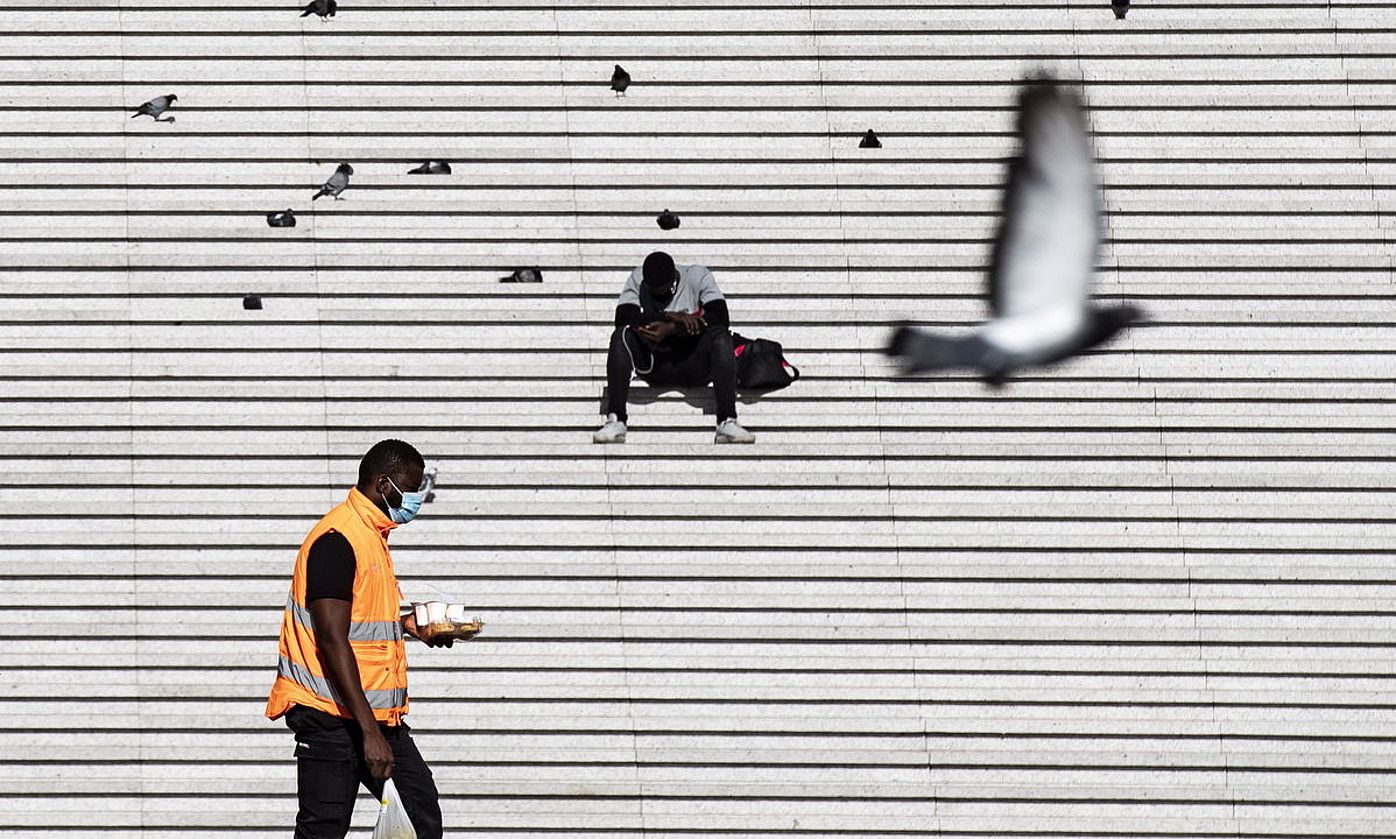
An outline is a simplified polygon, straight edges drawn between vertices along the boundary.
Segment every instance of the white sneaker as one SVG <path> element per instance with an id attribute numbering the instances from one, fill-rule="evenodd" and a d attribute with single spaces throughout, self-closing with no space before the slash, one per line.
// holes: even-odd
<path id="1" fill-rule="evenodd" d="M 625 422 L 619 420 L 615 414 L 609 414 L 605 424 L 593 434 L 593 442 L 599 444 L 625 443 L 627 430 Z"/>
<path id="2" fill-rule="evenodd" d="M 755 436 L 740 425 L 735 418 L 730 418 L 720 423 L 716 428 L 715 443 L 720 444 L 750 444 L 755 442 Z"/>

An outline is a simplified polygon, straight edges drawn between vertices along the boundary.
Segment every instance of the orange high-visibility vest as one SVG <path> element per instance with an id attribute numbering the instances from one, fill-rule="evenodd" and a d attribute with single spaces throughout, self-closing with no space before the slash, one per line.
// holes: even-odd
<path id="1" fill-rule="evenodd" d="M 387 533 L 397 525 L 356 488 L 352 488 L 346 501 L 334 508 L 311 529 L 298 552 L 280 632 L 278 671 L 267 702 L 266 715 L 275 720 L 296 704 L 309 706 L 343 718 L 352 718 L 346 706 L 340 704 L 316 645 L 314 623 L 305 598 L 307 562 L 310 546 L 323 534 L 333 529 L 344 535 L 354 550 L 355 567 L 348 639 L 357 662 L 360 684 L 377 720 L 394 726 L 408 710 L 406 652 L 399 616 L 400 591 L 387 545 Z"/>

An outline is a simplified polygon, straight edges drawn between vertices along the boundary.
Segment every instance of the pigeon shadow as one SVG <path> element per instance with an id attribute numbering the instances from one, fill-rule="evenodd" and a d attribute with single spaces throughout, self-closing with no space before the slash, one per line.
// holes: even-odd
<path id="1" fill-rule="evenodd" d="M 631 385 L 626 404 L 633 405 L 651 405 L 677 393 L 687 405 L 700 409 L 704 415 L 716 415 L 716 406 L 711 385 L 691 386 L 665 385 L 660 386 L 640 385 Z M 736 394 L 738 402 L 743 405 L 751 405 L 759 403 L 763 398 L 776 391 L 769 389 L 744 389 L 739 387 Z M 598 413 L 605 414 L 608 401 L 608 387 L 604 387 L 598 405 Z"/>

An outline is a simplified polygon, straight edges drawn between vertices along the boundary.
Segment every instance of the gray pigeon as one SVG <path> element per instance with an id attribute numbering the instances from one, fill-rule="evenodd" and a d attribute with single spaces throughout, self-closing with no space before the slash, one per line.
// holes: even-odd
<path id="1" fill-rule="evenodd" d="M 631 78 L 630 74 L 617 64 L 614 68 L 610 89 L 616 92 L 617 97 L 623 96 L 631 82 Z"/>
<path id="2" fill-rule="evenodd" d="M 314 14 L 320 17 L 322 23 L 327 22 L 328 17 L 334 17 L 337 10 L 337 0 L 311 0 L 305 7 L 300 17 L 305 17 Z"/>
<path id="3" fill-rule="evenodd" d="M 657 225 L 662 229 L 667 231 L 678 228 L 681 224 L 681 218 L 667 208 L 656 218 Z"/>
<path id="4" fill-rule="evenodd" d="M 141 104 L 131 118 L 133 119 L 143 115 L 151 116 L 156 122 L 175 122 L 175 117 L 171 115 L 164 119 L 159 118 L 171 107 L 178 97 L 174 94 L 163 95 Z"/>
<path id="5" fill-rule="evenodd" d="M 1116 19 L 1121 20 L 1125 19 L 1130 7 L 1130 0 L 1112 0 L 1111 7 Z"/>
<path id="6" fill-rule="evenodd" d="M 517 269 L 509 275 L 501 278 L 499 281 L 503 283 L 540 283 L 543 281 L 540 269 L 536 266 L 529 268 L 523 268 Z"/>
<path id="7" fill-rule="evenodd" d="M 288 228 L 296 226 L 296 219 L 293 210 L 288 208 L 286 211 L 268 213 L 266 217 L 268 225 L 273 228 Z"/>
<path id="8" fill-rule="evenodd" d="M 424 471 L 423 477 L 417 491 L 424 494 L 423 503 L 430 503 L 434 501 L 435 495 L 434 489 L 437 479 L 439 467 L 434 464 Z"/>
<path id="9" fill-rule="evenodd" d="M 1092 151 L 1079 99 L 1048 78 L 1033 80 L 1020 92 L 1018 126 L 1023 150 L 1011 165 L 988 281 L 992 320 L 968 336 L 936 335 L 903 325 L 892 338 L 886 353 L 901 359 L 905 374 L 950 368 L 975 368 L 993 385 L 1001 385 L 1015 371 L 1059 361 L 1109 340 L 1144 313 L 1132 306 L 1096 307 L 1090 304 L 1089 291 L 1101 234 L 1098 193 L 1093 170 Z"/>
<path id="10" fill-rule="evenodd" d="M 451 174 L 452 170 L 448 162 L 434 160 L 425 162 L 419 166 L 409 170 L 408 174 Z"/>
<path id="11" fill-rule="evenodd" d="M 349 184 L 349 177 L 354 171 L 351 165 L 347 163 L 340 163 L 334 172 L 316 194 L 312 197 L 313 201 L 324 195 L 330 195 L 336 200 L 340 200 L 340 195 Z"/>
<path id="12" fill-rule="evenodd" d="M 859 145 L 860 148 L 882 148 L 880 140 L 872 129 L 869 129 L 863 137 Z"/>

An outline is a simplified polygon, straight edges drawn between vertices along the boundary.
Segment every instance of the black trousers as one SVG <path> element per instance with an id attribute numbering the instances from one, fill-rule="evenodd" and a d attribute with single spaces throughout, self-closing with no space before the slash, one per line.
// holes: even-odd
<path id="1" fill-rule="evenodd" d="M 296 738 L 299 808 L 294 835 L 296 839 L 342 839 L 348 831 L 359 786 L 363 785 L 377 798 L 381 797 L 383 783 L 371 777 L 363 757 L 362 736 L 356 723 L 312 708 L 295 705 L 283 717 Z M 441 839 L 443 830 L 437 790 L 431 773 L 414 743 L 405 724 L 395 726 L 379 725 L 392 749 L 395 761 L 392 776 L 419 839 Z"/>
<path id="2" fill-rule="evenodd" d="M 695 386 L 713 382 L 717 422 L 736 418 L 736 390 L 737 370 L 731 333 L 726 327 L 706 329 L 686 352 L 653 353 L 654 364 L 648 373 L 637 373 L 651 386 Z M 612 334 L 608 356 L 607 413 L 614 413 L 622 422 L 627 420 L 626 404 L 632 375 L 636 372 L 632 364 L 632 350 L 626 350 L 623 328 L 618 327 Z M 644 352 L 645 359 L 636 354 L 635 363 L 643 366 L 648 362 L 649 354 Z M 631 336 L 632 348 L 639 342 L 637 336 Z"/>

